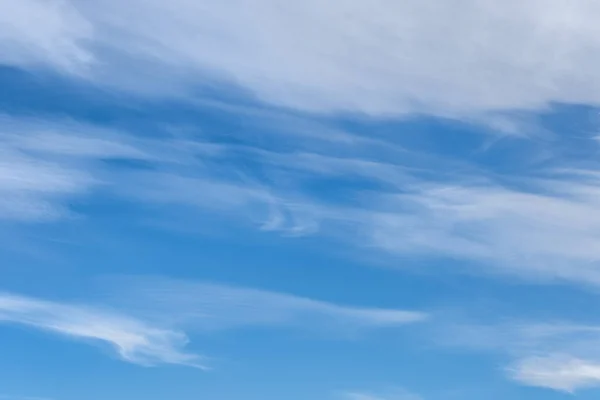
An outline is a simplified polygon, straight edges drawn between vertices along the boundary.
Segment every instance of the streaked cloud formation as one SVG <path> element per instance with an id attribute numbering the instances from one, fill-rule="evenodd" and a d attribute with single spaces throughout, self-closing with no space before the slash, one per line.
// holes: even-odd
<path id="1" fill-rule="evenodd" d="M 0 294 L 0 322 L 23 325 L 76 339 L 84 339 L 108 343 L 116 349 L 121 358 L 130 362 L 145 365 L 152 365 L 164 363 L 204 367 L 201 358 L 185 350 L 188 341 L 188 334 L 253 326 L 262 326 L 267 328 L 288 327 L 305 330 L 326 330 L 341 334 L 357 330 L 399 326 L 422 321 L 428 317 L 425 313 L 399 310 L 375 309 L 343 306 L 284 294 L 212 284 L 173 281 L 156 278 L 151 280 L 130 278 L 120 287 L 118 307 L 99 306 L 74 303 L 51 301 L 7 293 Z"/>
<path id="2" fill-rule="evenodd" d="M 410 323 L 421 322 L 428 318 L 426 313 L 408 311 L 340 306 L 335 304 L 279 293 L 243 288 L 239 288 L 186 280 L 169 280 L 162 278 L 134 278 L 133 280 L 123 279 L 114 286 L 115 295 L 110 301 L 143 314 L 148 313 L 149 318 L 167 319 L 166 323 L 185 326 L 202 331 L 229 329 L 243 326 L 288 327 L 312 330 L 325 328 L 337 331 L 391 327 Z"/>
<path id="3" fill-rule="evenodd" d="M 425 265 L 488 276 L 503 275 L 536 283 L 564 283 L 585 288 L 600 287 L 600 165 L 598 161 L 598 128 L 573 109 L 600 106 L 600 3 L 596 0 L 460 0 L 449 2 L 418 0 L 356 0 L 283 2 L 271 0 L 101 0 L 0 0 L 0 72 L 18 80 L 0 112 L 0 235 L 10 237 L 15 229 L 31 232 L 42 226 L 84 228 L 99 220 L 92 204 L 127 209 L 125 225 L 150 220 L 194 228 L 197 220 L 217 229 L 236 228 L 323 239 L 350 260 L 359 254 L 364 264 Z M 205 367 L 204 359 L 191 350 L 197 336 L 246 327 L 326 332 L 337 336 L 428 321 L 426 312 L 341 305 L 282 293 L 189 280 L 138 278 L 119 282 L 92 301 L 51 300 L 0 292 L 0 320 L 79 340 L 109 344 L 124 361 L 145 365 L 176 364 Z M 567 392 L 600 386 L 600 329 L 595 323 L 527 322 L 468 327 L 464 346 L 483 348 L 502 357 L 503 373 L 515 383 Z M 344 393 L 347 400 L 416 400 L 411 393 L 355 390 Z M 92 268 L 81 276 L 95 277 L 103 272 Z M 332 268 L 330 274 L 344 278 L 346 270 Z M 189 265 L 185 275 L 202 279 Z M 153 247 L 152 239 L 142 238 L 140 245 Z M 413 290 L 409 279 L 397 285 Z M 497 291 L 510 297 L 509 286 Z M 430 289 L 422 298 L 439 296 Z"/>
<path id="4" fill-rule="evenodd" d="M 124 360 L 145 365 L 151 365 L 157 363 L 188 364 L 193 366 L 197 359 L 194 355 L 185 353 L 182 349 L 188 341 L 184 333 L 150 326 L 136 319 L 117 313 L 86 306 L 49 301 L 9 294 L 1 294 L 0 299 L 0 322 L 24 325 L 76 339 L 86 339 L 104 342 L 113 346 Z"/>
<path id="5" fill-rule="evenodd" d="M 169 134 L 156 138 L 142 138 L 131 133 L 63 120 L 39 120 L 5 117 L 0 122 L 3 157 L 0 163 L 0 219 L 39 221 L 70 216 L 66 201 L 102 192 L 117 200 L 159 206 L 162 213 L 182 208 L 192 213 L 218 213 L 234 222 L 294 234 L 319 234 L 393 255 L 455 258 L 486 264 L 485 272 L 506 273 L 531 279 L 564 280 L 597 285 L 600 281 L 597 263 L 600 258 L 600 218 L 595 211 L 600 207 L 600 180 L 592 164 L 580 169 L 538 168 L 518 178 L 502 177 L 451 159 L 416 153 L 346 132 L 346 141 L 329 148 L 328 138 L 318 139 L 299 133 L 287 135 L 285 130 L 264 134 L 290 148 L 273 147 L 266 141 L 231 144 L 195 137 L 182 137 Z M 343 202 L 310 189 L 312 184 L 350 178 L 357 184 L 339 186 L 349 194 Z M 113 166 L 115 160 L 143 163 L 143 167 Z M 313 148 L 315 139 L 325 144 L 318 151 Z M 309 130 L 326 129 L 326 125 L 313 125 Z M 373 149 L 381 158 L 372 158 Z"/>
<path id="6" fill-rule="evenodd" d="M 89 194 L 96 188 L 104 184 L 98 170 L 98 162 L 103 159 L 118 158 L 139 158 L 144 156 L 143 152 L 125 143 L 112 132 L 70 120 L 54 121 L 34 119 L 22 119 L 0 114 L 0 220 L 33 221 L 48 221 L 68 217 L 70 212 L 64 203 L 69 199 Z"/>
<path id="7" fill-rule="evenodd" d="M 382 115 L 412 113 L 463 115 L 521 109 L 540 109 L 555 102 L 597 104 L 600 100 L 598 81 L 593 77 L 600 66 L 594 54 L 600 49 L 599 29 L 596 23 L 600 10 L 595 0 L 469 1 L 441 4 L 410 0 L 405 1 L 381 0 L 367 4 L 356 0 L 343 0 L 327 6 L 315 0 L 282 5 L 271 0 L 206 2 L 145 0 L 88 2 L 82 1 L 3 0 L 0 4 L 3 18 L 0 47 L 4 62 L 34 68 L 45 65 L 65 72 L 83 74 L 92 80 L 146 92 L 175 93 L 190 85 L 202 86 L 207 78 L 236 85 L 269 103 L 316 112 L 343 111 Z M 26 24 L 29 15 L 36 15 L 36 26 Z"/>

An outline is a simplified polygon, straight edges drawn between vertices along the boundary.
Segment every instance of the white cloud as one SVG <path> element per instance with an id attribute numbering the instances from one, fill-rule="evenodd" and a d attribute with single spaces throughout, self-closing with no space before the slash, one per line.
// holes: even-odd
<path id="1" fill-rule="evenodd" d="M 507 369 L 509 376 L 520 383 L 532 386 L 544 387 L 561 391 L 572 392 L 583 389 L 600 387 L 600 326 L 568 323 L 548 323 L 544 324 L 525 324 L 517 328 L 513 335 L 514 341 L 505 344 L 515 360 Z"/>
<path id="2" fill-rule="evenodd" d="M 61 200 L 69 196 L 86 192 L 93 184 L 93 178 L 86 172 L 55 163 L 38 159 L 14 152 L 5 150 L 0 152 L 0 219 L 33 221 L 44 220 L 52 220 L 63 216 L 69 212 L 63 206 Z"/>
<path id="3" fill-rule="evenodd" d="M 428 317 L 425 313 L 401 310 L 349 307 L 285 294 L 197 282 L 183 282 L 171 280 L 138 278 L 121 281 L 121 291 L 115 299 L 106 299 L 103 306 L 45 300 L 7 293 L 0 293 L 0 323 L 23 325 L 75 339 L 97 341 L 110 344 L 124 360 L 142 365 L 175 364 L 203 367 L 200 357 L 185 351 L 189 336 L 184 331 L 207 334 L 216 330 L 262 327 L 271 329 L 285 327 L 303 330 L 330 330 L 333 334 L 342 336 L 358 330 L 400 326 L 423 321 Z"/>
<path id="4" fill-rule="evenodd" d="M 269 186 L 261 184 L 253 179 L 241 179 L 217 178 L 205 173 L 195 174 L 188 176 L 184 173 L 156 173 L 136 173 L 126 176 L 117 189 L 117 195 L 143 203 L 158 205 L 168 214 L 169 210 L 183 210 L 190 216 L 216 212 L 222 220 L 230 220 L 234 223 L 244 225 L 249 223 L 264 230 L 284 232 L 293 235 L 301 235 L 315 233 L 319 225 L 319 217 L 311 204 L 294 198 L 291 193 L 281 193 Z"/>
<path id="5" fill-rule="evenodd" d="M 600 218 L 596 211 L 600 206 L 600 175 L 591 163 L 586 170 L 542 170 L 514 179 L 502 177 L 503 185 L 492 175 L 460 161 L 411 152 L 392 145 L 385 151 L 385 142 L 364 142 L 360 136 L 313 152 L 314 143 L 306 144 L 306 137 L 293 136 L 279 142 L 284 150 L 268 145 L 279 132 L 264 133 L 266 146 L 251 143 L 233 146 L 166 135 L 159 139 L 146 139 L 70 121 L 18 119 L 5 117 L 0 120 L 0 220 L 37 221 L 54 220 L 71 215 L 66 203 L 102 191 L 113 198 L 153 206 L 153 216 L 159 218 L 175 211 L 185 213 L 186 225 L 194 215 L 209 216 L 296 235 L 318 234 L 392 255 L 456 258 L 479 263 L 480 272 L 508 273 L 531 279 L 566 280 L 588 284 L 600 284 L 600 271 L 597 266 L 600 255 Z M 103 161 L 114 159 L 143 161 L 149 168 L 110 167 Z M 311 188 L 333 180 L 344 196 L 333 197 Z"/>
<path id="6" fill-rule="evenodd" d="M 0 63 L 25 67 L 32 67 L 49 66 L 71 73 L 80 73 L 93 59 L 92 53 L 86 47 L 93 34 L 93 26 L 66 0 L 0 0 Z"/>
<path id="7" fill-rule="evenodd" d="M 58 302 L 46 301 L 35 298 L 6 294 L 0 294 L 0 322 L 24 325 L 77 339 L 82 339 L 105 342 L 113 346 L 124 360 L 145 365 L 151 365 L 159 363 L 165 363 L 191 365 L 197 365 L 197 357 L 182 350 L 188 340 L 184 333 L 172 330 L 158 328 L 131 317 L 119 313 L 92 307 Z"/>
<path id="8" fill-rule="evenodd" d="M 507 323 L 483 326 L 445 326 L 442 341 L 445 344 L 457 345 L 466 348 L 499 352 L 511 360 L 505 370 L 509 378 L 524 385 L 544 388 L 572 393 L 578 390 L 600 387 L 600 326 L 591 324 L 581 324 L 566 322 L 553 322 L 539 323 L 528 321 L 512 321 Z"/>
<path id="9" fill-rule="evenodd" d="M 6 19 L 1 32 L 4 62 L 20 65 L 31 59 L 62 68 L 81 64 L 89 66 L 89 76 L 95 79 L 140 90 L 168 90 L 175 94 L 192 84 L 204 85 L 207 77 L 239 85 L 268 103 L 317 112 L 341 111 L 362 112 L 376 115 L 418 112 L 457 115 L 490 113 L 493 121 L 497 110 L 538 109 L 554 102 L 599 104 L 600 83 L 594 78 L 599 67 L 600 30 L 597 23 L 600 7 L 595 0 L 512 0 L 500 2 L 489 0 L 463 0 L 451 3 L 381 0 L 367 3 L 355 0 L 343 0 L 328 4 L 315 0 L 281 3 L 273 0 L 175 1 L 145 0 L 88 2 L 83 0 L 47 1 L 3 0 L 0 14 Z M 36 25 L 27 24 L 30 15 L 37 16 Z"/>
<path id="10" fill-rule="evenodd" d="M 600 240 L 600 219 L 595 211 L 599 206 L 600 181 L 595 178 L 585 179 L 572 176 L 564 178 L 524 180 L 527 188 L 513 188 L 490 182 L 486 184 L 422 184 L 409 189 L 408 193 L 380 197 L 382 211 L 363 218 L 374 244 L 393 253 L 444 256 L 482 262 L 495 266 L 499 272 L 517 273 L 527 277 L 574 280 L 596 284 L 600 283 L 600 271 L 597 267 L 597 262 L 600 258 L 600 248 L 594 244 Z"/>
<path id="11" fill-rule="evenodd" d="M 543 387 L 573 393 L 576 389 L 580 389 L 600 386 L 600 360 L 588 360 L 576 358 L 570 356 L 556 355 L 551 356 L 539 357 L 532 357 L 519 360 L 509 371 L 511 374 L 512 378 L 527 385 Z"/>
<path id="12" fill-rule="evenodd" d="M 119 138 L 112 132 L 72 121 L 58 120 L 21 119 L 0 115 L 0 220 L 33 221 L 51 221 L 70 215 L 70 210 L 63 204 L 70 199 L 86 195 L 104 184 L 98 161 L 104 158 L 119 158 L 142 159 L 146 157 L 143 151 L 125 143 L 125 138 Z"/>
<path id="13" fill-rule="evenodd" d="M 116 284 L 117 292 L 112 301 L 138 312 L 163 321 L 167 320 L 169 324 L 178 324 L 202 331 L 229 329 L 246 326 L 269 327 L 286 327 L 312 330 L 329 329 L 340 332 L 399 326 L 426 320 L 428 315 L 421 312 L 389 309 L 367 308 L 346 306 L 280 293 L 199 282 L 162 279 L 137 279 L 125 280 Z"/>
<path id="14" fill-rule="evenodd" d="M 491 175 L 456 162 L 413 154 L 403 158 L 410 160 L 400 165 L 366 158 L 359 152 L 343 158 L 325 154 L 259 151 L 250 158 L 261 165 L 261 174 L 277 176 L 271 182 L 255 186 L 230 182 L 224 186 L 214 181 L 176 179 L 168 176 L 151 183 L 164 182 L 167 186 L 146 197 L 193 205 L 202 208 L 219 208 L 239 216 L 262 215 L 263 220 L 277 221 L 271 225 L 283 230 L 295 229 L 299 232 L 332 235 L 341 240 L 394 255 L 454 258 L 477 263 L 480 272 L 511 274 L 534 280 L 564 280 L 596 285 L 600 284 L 600 271 L 597 264 L 600 259 L 600 218 L 596 211 L 600 206 L 600 180 L 595 169 L 572 171 L 543 170 L 516 178 L 503 177 L 492 179 Z M 346 194 L 341 201 L 311 190 L 311 185 L 340 178 L 353 180 L 351 185 L 339 182 L 338 190 Z M 228 148 L 218 155 L 226 160 Z M 368 183 L 370 190 L 364 190 L 360 183 Z M 426 159 L 430 167 L 421 167 Z"/>
<path id="15" fill-rule="evenodd" d="M 203 143 L 167 135 L 159 139 L 144 139 L 125 133 L 63 119 L 16 118 L 0 115 L 0 220 L 39 222 L 56 220 L 72 215 L 66 203 L 74 199 L 82 199 L 99 192 L 109 193 L 118 198 L 159 205 L 166 209 L 190 207 L 196 210 L 217 210 L 222 216 L 231 215 L 256 223 L 269 230 L 283 230 L 298 234 L 314 230 L 316 224 L 300 205 L 296 205 L 251 177 L 245 178 L 243 172 L 231 166 L 219 170 L 213 160 L 226 149 L 214 143 Z M 116 159 L 141 161 L 152 167 L 150 171 L 122 168 L 111 168 L 103 161 Z"/>

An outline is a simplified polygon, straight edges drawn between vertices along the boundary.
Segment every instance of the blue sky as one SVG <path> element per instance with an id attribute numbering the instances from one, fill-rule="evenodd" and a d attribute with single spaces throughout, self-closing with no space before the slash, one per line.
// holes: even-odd
<path id="1" fill-rule="evenodd" d="M 172 0 L 0 0 L 0 400 L 210 399 L 223 400 L 363 400 L 596 399 L 600 388 L 600 314 L 595 310 L 600 282 L 600 76 L 600 6 L 596 1 L 536 0 L 429 2 L 410 0 L 277 2 L 270 0 Z"/>

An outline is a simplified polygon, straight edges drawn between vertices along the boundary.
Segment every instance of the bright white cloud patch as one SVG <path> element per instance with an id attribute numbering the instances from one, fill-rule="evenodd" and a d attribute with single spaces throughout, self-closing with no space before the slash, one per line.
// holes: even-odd
<path id="1" fill-rule="evenodd" d="M 175 1 L 145 0 L 91 2 L 82 0 L 47 1 L 27 0 L 2 0 L 0 35 L 4 62 L 22 65 L 27 59 L 59 67 L 87 64 L 95 58 L 90 75 L 106 82 L 146 91 L 172 89 L 174 85 L 204 84 L 207 77 L 239 85 L 268 103 L 317 112 L 346 111 L 379 115 L 417 112 L 458 115 L 504 110 L 540 108 L 553 102 L 600 103 L 600 83 L 595 77 L 600 65 L 600 30 L 597 21 L 600 16 L 600 6 L 596 0 L 530 0 L 437 2 L 416 0 L 338 1 L 330 4 L 315 0 L 282 3 L 274 0 Z"/>
<path id="2" fill-rule="evenodd" d="M 521 326 L 513 337 L 514 341 L 506 344 L 516 358 L 515 362 L 508 368 L 509 376 L 521 383 L 532 386 L 544 387 L 561 391 L 572 392 L 582 389 L 600 387 L 600 327 L 596 325 L 558 324 L 536 324 Z"/>
<path id="3" fill-rule="evenodd" d="M 566 356 L 556 355 L 558 356 L 538 357 L 532 357 L 521 360 L 509 370 L 512 378 L 527 385 L 543 387 L 568 392 L 573 392 L 577 389 L 582 389 L 600 386 L 600 364 L 599 360 L 587 360 Z"/>
<path id="4" fill-rule="evenodd" d="M 512 360 L 505 369 L 508 377 L 523 385 L 538 387 L 571 393 L 580 390 L 600 387 L 600 326 L 561 322 L 547 323 L 519 322 L 515 321 L 511 323 L 486 326 L 468 326 L 445 328 L 443 334 L 443 343 L 479 350 L 489 350 L 498 351 Z"/>

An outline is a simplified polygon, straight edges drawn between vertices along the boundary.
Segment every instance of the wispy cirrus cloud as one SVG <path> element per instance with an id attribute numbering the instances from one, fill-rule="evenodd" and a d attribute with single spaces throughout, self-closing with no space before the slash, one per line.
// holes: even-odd
<path id="1" fill-rule="evenodd" d="M 99 193 L 110 194 L 113 199 L 160 205 L 165 209 L 186 207 L 197 212 L 216 210 L 223 216 L 250 215 L 249 222 L 261 225 L 266 229 L 286 230 L 299 233 L 314 229 L 311 217 L 302 217 L 307 207 L 295 203 L 289 193 L 283 195 L 236 166 L 224 164 L 218 156 L 231 148 L 222 144 L 176 137 L 167 133 L 163 137 L 154 139 L 143 138 L 127 132 L 104 128 L 63 118 L 52 119 L 22 118 L 0 115 L 0 220 L 25 222 L 56 221 L 73 216 L 72 210 L 66 205 L 74 200 L 83 200 Z M 128 167 L 124 164 L 114 165 L 114 161 L 136 162 L 141 167 Z"/>
<path id="2" fill-rule="evenodd" d="M 142 206 L 151 205 L 155 217 L 184 209 L 187 216 L 209 215 L 239 223 L 296 235 L 322 235 L 369 250 L 396 256 L 453 258 L 480 264 L 477 271 L 510 274 L 537 280 L 562 280 L 595 285 L 600 281 L 600 273 L 596 266 L 600 252 L 595 244 L 600 238 L 600 219 L 596 217 L 600 187 L 598 168 L 593 161 L 578 169 L 564 169 L 566 162 L 557 162 L 548 167 L 528 170 L 518 178 L 498 175 L 459 160 L 412 152 L 390 143 L 390 149 L 397 157 L 384 152 L 385 142 L 370 142 L 358 134 L 355 141 L 337 142 L 336 146 L 318 148 L 299 133 L 281 140 L 277 146 L 264 139 L 233 144 L 221 141 L 212 136 L 178 136 L 166 133 L 162 137 L 144 138 L 131 133 L 71 121 L 29 119 L 5 117 L 0 120 L 0 150 L 4 155 L 0 163 L 0 219 L 16 221 L 58 220 L 72 214 L 67 204 L 74 199 L 84 200 L 100 192 L 117 202 L 127 201 Z M 314 189 L 335 183 L 337 195 Z M 268 132 L 271 138 L 281 132 Z"/>
<path id="3" fill-rule="evenodd" d="M 303 330 L 326 330 L 337 336 L 364 330 L 397 327 L 426 320 L 429 316 L 423 312 L 346 306 L 280 293 L 208 283 L 170 280 L 159 278 L 139 278 L 122 279 L 120 285 L 112 287 L 112 294 L 118 286 L 117 298 L 105 298 L 103 302 L 88 304 L 84 302 L 53 301 L 8 293 L 0 293 L 0 323 L 21 325 L 78 340 L 107 343 L 112 346 L 123 360 L 142 365 L 177 364 L 205 368 L 204 359 L 185 350 L 191 335 L 208 334 L 213 331 L 237 329 L 248 327 L 262 327 L 266 329 L 287 328 Z"/>
<path id="4" fill-rule="evenodd" d="M 152 365 L 158 363 L 166 363 L 192 365 L 198 365 L 198 358 L 191 354 L 184 352 L 183 348 L 189 340 L 183 332 L 160 328 L 149 325 L 135 318 L 120 313 L 89 306 L 44 300 L 7 293 L 2 293 L 0 297 L 0 323 L 25 325 L 37 329 L 80 340 L 89 340 L 107 343 L 115 348 L 120 357 L 127 361 L 144 365 Z"/>
<path id="5" fill-rule="evenodd" d="M 414 192 L 380 197 L 383 209 L 387 209 L 368 223 L 371 227 L 372 238 L 375 244 L 393 253 L 407 254 L 435 254 L 487 263 L 497 267 L 499 272 L 520 273 L 531 278 L 544 278 L 574 280 L 596 284 L 599 277 L 596 263 L 600 258 L 596 244 L 600 234 L 600 220 L 596 219 L 594 210 L 599 206 L 596 194 L 600 188 L 600 183 L 596 178 L 582 179 L 578 176 L 556 177 L 550 178 L 533 178 L 526 181 L 526 187 L 513 187 L 493 182 L 478 184 L 429 184 L 417 185 Z"/>
<path id="6" fill-rule="evenodd" d="M 115 158 L 142 159 L 149 157 L 141 150 L 126 143 L 111 131 L 70 120 L 48 120 L 32 118 L 14 118 L 7 115 L 0 115 L 0 220 L 33 221 L 47 221 L 60 219 L 70 215 L 70 211 L 64 204 L 70 199 L 88 195 L 108 182 L 104 180 L 99 160 Z"/>
<path id="7" fill-rule="evenodd" d="M 277 178 L 254 187 L 228 183 L 224 186 L 204 179 L 176 179 L 165 175 L 162 180 L 166 186 L 156 192 L 140 190 L 146 198 L 203 208 L 226 207 L 228 212 L 251 211 L 245 215 L 262 215 L 265 220 L 273 218 L 278 229 L 296 229 L 301 232 L 335 236 L 345 242 L 356 243 L 393 255 L 460 259 L 486 266 L 482 271 L 515 275 L 534 280 L 563 280 L 596 285 L 600 280 L 600 274 L 596 265 L 600 257 L 600 251 L 595 244 L 600 238 L 600 220 L 597 216 L 600 183 L 594 169 L 565 172 L 550 168 L 517 179 L 506 177 L 499 179 L 491 174 L 447 168 L 447 176 L 428 177 L 426 170 L 416 171 L 404 165 L 373 161 L 357 156 L 342 159 L 322 154 L 293 153 L 266 155 L 259 162 L 262 176 L 272 174 Z M 346 196 L 334 198 L 311 190 L 311 185 L 340 178 L 338 189 Z M 219 203 L 209 196 L 201 196 L 205 191 L 222 198 Z M 343 184 L 346 179 L 352 179 L 352 184 Z"/>
<path id="8" fill-rule="evenodd" d="M 237 0 L 192 2 L 181 0 L 168 3 L 156 0 L 86 2 L 81 0 L 57 1 L 23 1 L 3 0 L 2 5 L 2 62 L 20 66 L 48 65 L 60 71 L 82 71 L 91 79 L 138 91 L 171 94 L 180 93 L 190 86 L 201 86 L 206 79 L 236 85 L 268 103 L 315 112 L 358 112 L 381 116 L 411 113 L 428 113 L 459 116 L 479 114 L 498 122 L 498 112 L 527 109 L 540 109 L 554 103 L 598 104 L 600 91 L 594 78 L 599 63 L 594 55 L 600 46 L 596 22 L 600 9 L 595 1 L 538 0 L 494 2 L 473 0 L 450 4 L 427 4 L 414 0 L 401 1 L 381 0 L 367 4 L 353 0 L 342 0 L 330 6 L 314 0 L 284 5 L 268 0 L 249 3 Z M 37 26 L 28 25 L 26 15 L 36 15 Z"/>
<path id="9" fill-rule="evenodd" d="M 115 281 L 110 302 L 160 320 L 167 320 L 168 324 L 187 326 L 192 330 L 207 331 L 229 329 L 245 326 L 266 327 L 283 327 L 313 330 L 327 329 L 340 332 L 400 326 L 407 324 L 422 322 L 429 318 L 428 313 L 390 309 L 366 308 L 340 305 L 287 294 L 247 288 L 184 280 L 157 278 L 134 278 Z"/>

